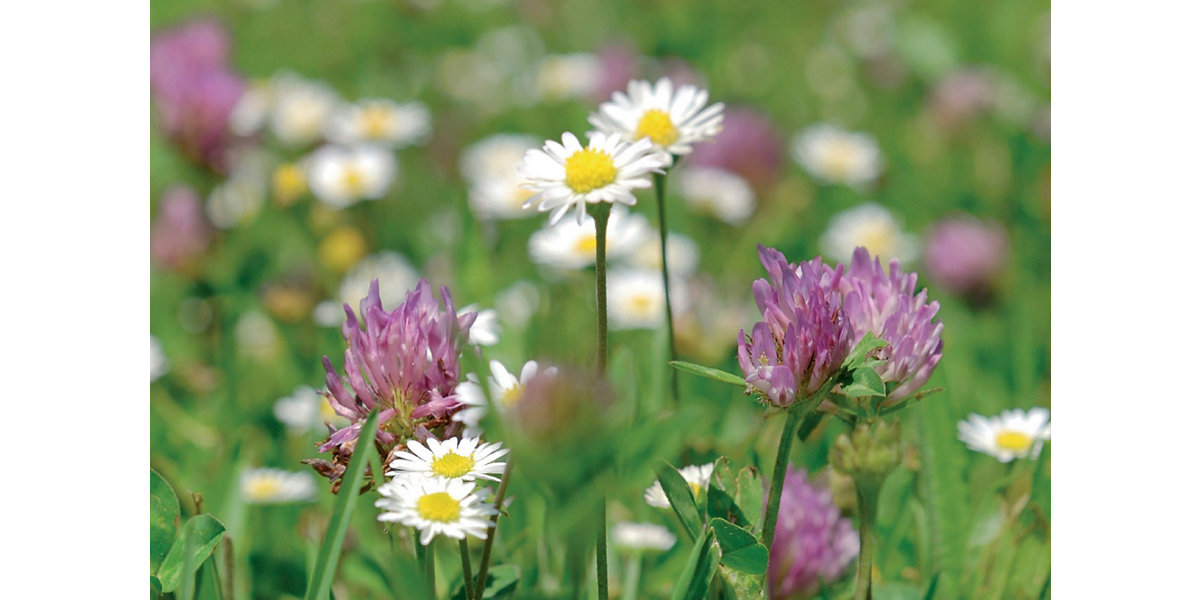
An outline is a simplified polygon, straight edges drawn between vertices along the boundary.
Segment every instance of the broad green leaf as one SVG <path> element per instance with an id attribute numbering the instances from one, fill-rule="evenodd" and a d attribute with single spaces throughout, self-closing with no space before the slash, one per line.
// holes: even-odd
<path id="1" fill-rule="evenodd" d="M 868 362 L 870 354 L 875 350 L 889 345 L 888 341 L 878 338 L 873 332 L 867 332 L 863 338 L 856 344 L 842 364 L 842 368 L 847 371 L 852 371 L 861 367 Z"/>
<path id="2" fill-rule="evenodd" d="M 675 368 L 685 372 L 722 382 L 738 386 L 744 388 L 746 383 L 743 377 L 717 369 L 683 361 L 671 361 L 667 364 Z"/>
<path id="3" fill-rule="evenodd" d="M 660 461 L 656 471 L 659 480 L 671 506 L 692 539 L 696 539 L 700 533 L 703 521 L 698 507 L 689 486 L 677 469 L 665 461 Z"/>
<path id="4" fill-rule="evenodd" d="M 176 536 L 177 524 L 180 514 L 180 507 L 178 498 L 172 488 L 158 473 L 151 469 L 150 477 L 150 574 L 156 573 L 170 550 Z"/>
<path id="5" fill-rule="evenodd" d="M 726 584 L 734 593 L 733 597 L 739 600 L 766 600 L 767 596 L 764 587 L 764 578 L 760 575 L 754 575 L 734 570 L 721 564 L 718 571 Z"/>
<path id="6" fill-rule="evenodd" d="M 759 471 L 750 465 L 739 470 L 737 476 L 737 491 L 735 495 L 735 501 L 749 521 L 750 528 L 756 535 L 761 532 L 762 518 L 765 508 L 764 499 L 764 488 Z"/>
<path id="7" fill-rule="evenodd" d="M 756 575 L 760 575 L 766 572 L 768 560 L 768 549 L 762 544 L 757 542 L 756 538 L 752 533 L 721 518 L 710 519 L 710 524 L 721 549 L 721 558 L 720 563 L 732 569 Z"/>
<path id="8" fill-rule="evenodd" d="M 855 369 L 852 373 L 851 383 L 843 387 L 843 393 L 848 396 L 853 397 L 884 397 L 887 393 L 886 386 L 877 372 L 872 367 L 862 367 Z"/>
<path id="9" fill-rule="evenodd" d="M 307 600 L 323 600 L 328 598 L 336 566 L 355 505 L 363 482 L 367 460 L 366 456 L 375 450 L 374 440 L 378 419 L 378 410 L 372 410 L 360 432 L 359 440 L 364 442 L 357 445 L 343 478 L 335 504 L 332 518 L 323 538 L 316 563 L 305 596 Z"/>
<path id="10" fill-rule="evenodd" d="M 225 531 L 225 526 L 210 514 L 205 513 L 191 517 L 180 530 L 175 543 L 162 563 L 157 575 L 164 592 L 171 592 L 176 590 L 184 578 L 191 578 L 220 541 Z M 187 546 L 191 546 L 191 555 L 187 554 Z"/>
<path id="11" fill-rule="evenodd" d="M 515 592 L 520 579 L 520 568 L 516 565 L 498 565 L 489 567 L 486 583 L 481 598 L 485 600 L 499 600 L 512 597 Z M 451 597 L 454 600 L 466 600 L 462 584 L 460 572 L 456 580 Z"/>
<path id="12" fill-rule="evenodd" d="M 935 573 L 931 579 L 929 586 L 924 596 L 924 600 L 934 600 L 936 592 L 940 575 L 940 573 Z"/>
<path id="13" fill-rule="evenodd" d="M 751 526 L 751 522 L 736 502 L 737 483 L 728 458 L 722 457 L 715 462 L 713 471 L 707 491 L 707 513 L 710 518 L 717 517 L 727 520 L 739 526 Z"/>

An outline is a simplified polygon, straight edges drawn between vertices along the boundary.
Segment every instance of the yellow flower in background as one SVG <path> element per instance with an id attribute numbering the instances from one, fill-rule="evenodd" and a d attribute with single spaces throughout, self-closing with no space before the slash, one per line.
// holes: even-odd
<path id="1" fill-rule="evenodd" d="M 303 168 L 294 163 L 285 163 L 278 166 L 272 175 L 272 185 L 273 199 L 278 206 L 285 207 L 293 205 L 308 189 Z"/>
<path id="2" fill-rule="evenodd" d="M 320 244 L 318 248 L 318 256 L 321 263 L 330 270 L 340 273 L 344 272 L 356 264 L 367 254 L 368 248 L 367 243 L 363 236 L 356 228 L 344 225 L 337 228 L 328 235 Z"/>

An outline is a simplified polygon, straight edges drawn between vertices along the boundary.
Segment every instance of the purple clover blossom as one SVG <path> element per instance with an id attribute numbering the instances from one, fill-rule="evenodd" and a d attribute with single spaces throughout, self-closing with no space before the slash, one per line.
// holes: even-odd
<path id="1" fill-rule="evenodd" d="M 775 406 L 790 406 L 798 395 L 806 397 L 815 393 L 836 374 L 852 347 L 854 331 L 842 312 L 843 297 L 839 287 L 842 277 L 842 267 L 832 268 L 822 263 L 819 257 L 798 266 L 789 263 L 780 251 L 759 245 L 759 258 L 771 279 L 758 279 L 753 285 L 754 297 L 764 320 L 755 324 L 749 337 L 739 331 L 738 361 L 748 385 L 758 390 Z"/>
<path id="2" fill-rule="evenodd" d="M 158 215 L 151 227 L 150 242 L 151 257 L 156 265 L 166 269 L 185 270 L 194 265 L 207 249 L 213 234 L 213 229 L 205 214 L 201 199 L 194 189 L 184 184 L 176 184 L 166 190 L 160 199 Z"/>
<path id="3" fill-rule="evenodd" d="M 970 216 L 963 215 L 942 219 L 931 228 L 927 236 L 924 251 L 924 262 L 930 279 L 935 283 L 975 304 L 982 304 L 990 297 L 996 280 L 1008 262 L 1009 246 L 1008 236 L 1003 226 L 994 222 L 985 222 Z"/>
<path id="4" fill-rule="evenodd" d="M 320 452 L 333 451 L 335 462 L 311 461 L 315 468 L 332 480 L 339 479 L 359 438 L 362 426 L 372 409 L 381 409 L 375 444 L 385 452 L 410 438 L 425 439 L 440 427 L 444 436 L 453 434 L 452 416 L 462 405 L 454 394 L 461 377 L 460 355 L 467 341 L 467 334 L 476 316 L 474 312 L 456 313 L 449 290 L 442 287 L 442 307 L 436 300 L 427 281 L 422 278 L 398 307 L 390 311 L 382 309 L 377 278 L 371 282 L 368 295 L 359 305 L 364 327 L 360 327 L 358 316 L 348 304 L 344 306 L 347 316 L 341 331 L 348 344 L 344 360 L 345 378 L 327 357 L 323 358 L 328 390 L 326 395 L 335 413 L 352 421 L 350 425 L 334 432 L 319 448 Z"/>
<path id="5" fill-rule="evenodd" d="M 838 283 L 844 295 L 844 312 L 854 329 L 855 344 L 869 331 L 890 344 L 881 351 L 884 362 L 876 368 L 883 381 L 896 386 L 888 395 L 885 405 L 892 405 L 916 392 L 928 381 L 942 354 L 942 322 L 933 320 L 939 308 L 938 301 L 927 301 L 927 290 L 915 293 L 918 274 L 902 272 L 898 259 L 893 259 L 885 273 L 877 256 L 874 260 L 865 248 L 855 248 L 850 267 Z"/>
<path id="6" fill-rule="evenodd" d="M 804 469 L 792 469 L 789 465 L 783 486 L 776 533 L 770 552 L 769 570 L 771 598 L 811 597 L 819 591 L 820 582 L 831 583 L 840 578 L 858 554 L 860 541 L 851 521 L 841 517 L 830 490 L 817 483 L 810 482 Z"/>

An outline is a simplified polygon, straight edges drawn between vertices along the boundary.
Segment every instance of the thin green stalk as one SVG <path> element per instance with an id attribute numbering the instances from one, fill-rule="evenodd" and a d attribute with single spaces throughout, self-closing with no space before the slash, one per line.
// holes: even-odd
<path id="1" fill-rule="evenodd" d="M 768 549 L 772 547 L 784 479 L 792 445 L 799 424 L 806 411 L 801 409 L 802 404 L 798 402 L 788 409 L 787 416 L 777 452 L 763 527 L 762 542 Z"/>
<path id="2" fill-rule="evenodd" d="M 607 530 L 606 509 L 603 498 L 601 500 L 599 528 L 597 534 L 596 550 L 597 554 L 596 559 L 597 568 L 598 600 L 608 600 L 607 540 L 606 542 Z"/>
<path id="3" fill-rule="evenodd" d="M 881 485 L 877 482 L 860 478 L 855 483 L 859 521 L 860 549 L 857 565 L 854 600 L 870 600 L 872 596 L 872 578 L 873 560 L 876 543 L 876 529 L 875 524 L 879 494 Z"/>
<path id="4" fill-rule="evenodd" d="M 601 376 L 605 375 L 607 369 L 608 351 L 608 332 L 606 266 L 606 229 L 612 205 L 606 201 L 588 207 L 590 213 L 593 217 L 596 229 L 596 285 L 597 307 L 597 351 L 598 369 Z M 596 554 L 598 600 L 608 600 L 607 554 L 605 501 L 602 495 L 601 499 L 599 529 L 597 533 Z"/>
<path id="5" fill-rule="evenodd" d="M 436 589 L 435 550 L 432 545 L 433 541 L 431 539 L 431 545 L 425 545 L 420 542 L 420 531 L 414 528 L 413 532 L 416 551 L 419 563 L 421 565 L 424 578 L 433 594 L 436 598 Z"/>
<path id="6" fill-rule="evenodd" d="M 492 548 L 495 538 L 498 523 L 499 513 L 491 516 L 491 523 L 481 557 L 480 566 L 475 586 L 475 600 L 481 600 L 486 583 L 486 579 L 489 566 Z M 496 493 L 495 502 L 496 508 L 501 510 L 512 470 L 512 460 L 510 459 L 507 464 Z"/>
<path id="7" fill-rule="evenodd" d="M 637 553 L 633 553 L 627 558 L 622 587 L 621 600 L 636 600 L 638 597 L 638 590 L 640 581 L 641 559 L 641 555 Z"/>
<path id="8" fill-rule="evenodd" d="M 666 218 L 666 204 L 665 199 L 666 175 L 661 173 L 654 173 L 655 194 L 657 202 L 660 234 L 660 246 L 662 263 L 661 267 L 665 298 L 666 314 L 666 322 L 668 334 L 668 352 L 670 361 L 677 360 L 671 300 L 671 290 L 669 277 L 667 243 L 668 237 L 668 230 Z M 679 400 L 678 375 L 676 370 L 668 367 L 671 382 L 672 400 L 677 407 Z"/>
<path id="9" fill-rule="evenodd" d="M 469 599 L 474 597 L 472 582 L 472 572 L 469 556 L 469 552 L 466 539 L 464 538 L 459 540 L 459 548 L 462 564 L 464 592 L 464 597 Z"/>

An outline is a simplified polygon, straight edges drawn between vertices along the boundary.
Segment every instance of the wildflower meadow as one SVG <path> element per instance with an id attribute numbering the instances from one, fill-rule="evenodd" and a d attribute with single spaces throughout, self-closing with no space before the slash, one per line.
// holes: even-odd
<path id="1" fill-rule="evenodd" d="M 1039 600 L 1051 597 L 1050 215 L 1050 2 L 830 2 L 455 0 L 192 0 L 149 4 L 150 203 L 149 582 L 151 599 L 670 599 Z"/>

